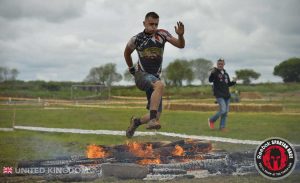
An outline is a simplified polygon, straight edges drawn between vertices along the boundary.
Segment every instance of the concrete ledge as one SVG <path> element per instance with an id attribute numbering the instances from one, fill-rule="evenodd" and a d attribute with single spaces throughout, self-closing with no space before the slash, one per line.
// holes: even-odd
<path id="1" fill-rule="evenodd" d="M 147 167 L 131 163 L 105 163 L 101 165 L 102 171 L 102 176 L 103 178 L 110 177 L 116 177 L 120 179 L 142 179 L 146 177 L 149 172 Z"/>

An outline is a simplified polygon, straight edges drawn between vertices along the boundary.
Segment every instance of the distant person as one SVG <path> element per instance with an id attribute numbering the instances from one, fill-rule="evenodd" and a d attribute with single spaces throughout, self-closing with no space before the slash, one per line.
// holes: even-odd
<path id="1" fill-rule="evenodd" d="M 225 63 L 224 59 L 220 58 L 217 62 L 217 67 L 218 68 L 214 67 L 209 77 L 209 82 L 213 82 L 213 92 L 217 102 L 219 106 L 219 110 L 217 111 L 215 115 L 211 116 L 208 120 L 208 124 L 210 129 L 214 129 L 214 124 L 218 119 L 220 116 L 220 125 L 219 129 L 222 131 L 227 131 L 226 128 L 226 123 L 227 115 L 229 111 L 230 96 L 229 87 L 235 85 L 236 83 L 235 79 L 231 82 L 228 74 L 225 70 L 224 67 Z"/>
<path id="2" fill-rule="evenodd" d="M 179 21 L 175 27 L 175 31 L 178 36 L 178 38 L 173 37 L 169 32 L 163 29 L 158 29 L 159 19 L 159 15 L 154 12 L 147 13 L 143 22 L 145 29 L 141 32 L 131 38 L 127 44 L 124 52 L 124 56 L 130 73 L 134 76 L 136 85 L 138 88 L 146 92 L 148 102 L 147 107 L 149 113 L 139 118 L 133 116 L 130 121 L 130 125 L 126 131 L 126 135 L 129 139 L 133 136 L 136 129 L 140 125 L 148 123 L 145 129 L 160 129 L 161 127 L 159 120 L 160 115 L 162 111 L 162 97 L 164 88 L 164 84 L 160 79 L 160 74 L 162 69 L 163 55 L 165 43 L 168 42 L 176 47 L 181 48 L 185 47 L 184 31 L 184 27 L 183 23 Z M 134 66 L 131 55 L 135 49 L 137 51 L 139 60 L 136 66 Z"/>

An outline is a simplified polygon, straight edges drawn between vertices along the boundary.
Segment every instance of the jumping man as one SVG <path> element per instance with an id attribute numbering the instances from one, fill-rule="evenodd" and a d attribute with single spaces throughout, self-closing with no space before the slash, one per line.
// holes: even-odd
<path id="1" fill-rule="evenodd" d="M 145 91 L 148 101 L 147 108 L 150 112 L 143 116 L 139 118 L 133 116 L 130 121 L 130 125 L 126 131 L 126 135 L 129 139 L 133 136 L 136 129 L 139 126 L 147 123 L 146 129 L 160 129 L 161 127 L 159 120 L 160 115 L 162 111 L 162 97 L 164 88 L 164 84 L 160 79 L 160 75 L 162 68 L 163 55 L 165 43 L 168 42 L 176 47 L 181 48 L 185 48 L 184 31 L 184 27 L 183 23 L 179 21 L 175 27 L 175 31 L 178 36 L 178 38 L 173 37 L 169 32 L 163 29 L 158 29 L 159 19 L 159 15 L 154 12 L 147 13 L 143 22 L 144 27 L 145 27 L 144 31 L 139 33 L 131 38 L 127 44 L 124 52 L 124 56 L 130 73 L 134 76 L 136 85 L 139 89 Z M 136 66 L 134 66 L 131 55 L 135 49 L 137 51 L 139 60 Z"/>

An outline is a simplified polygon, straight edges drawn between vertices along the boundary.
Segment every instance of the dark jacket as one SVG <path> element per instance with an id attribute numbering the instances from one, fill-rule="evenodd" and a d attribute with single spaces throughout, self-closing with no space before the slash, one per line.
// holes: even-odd
<path id="1" fill-rule="evenodd" d="M 213 88 L 214 96 L 217 98 L 223 98 L 227 99 L 231 97 L 230 96 L 229 87 L 234 85 L 237 83 L 235 82 L 231 82 L 228 74 L 224 69 L 224 74 L 220 73 L 222 72 L 216 68 L 214 68 L 214 69 L 211 73 L 209 77 L 209 82 L 213 82 Z"/>

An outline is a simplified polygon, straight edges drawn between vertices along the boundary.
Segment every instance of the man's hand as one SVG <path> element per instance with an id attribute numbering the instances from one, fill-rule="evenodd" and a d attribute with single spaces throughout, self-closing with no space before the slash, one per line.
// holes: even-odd
<path id="1" fill-rule="evenodd" d="M 134 66 L 130 67 L 129 66 L 129 70 L 130 74 L 135 75 L 136 70 Z"/>
<path id="2" fill-rule="evenodd" d="M 183 23 L 179 21 L 178 23 L 177 21 L 177 26 L 178 27 L 174 26 L 176 34 L 179 36 L 183 36 L 184 32 L 184 24 Z"/>
<path id="3" fill-rule="evenodd" d="M 213 67 L 211 73 L 212 74 L 216 73 L 217 72 L 217 68 L 215 67 Z"/>
<path id="4" fill-rule="evenodd" d="M 237 77 L 233 77 L 232 80 L 232 82 L 236 82 L 238 78 Z"/>

